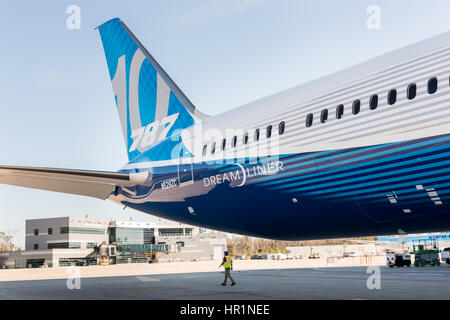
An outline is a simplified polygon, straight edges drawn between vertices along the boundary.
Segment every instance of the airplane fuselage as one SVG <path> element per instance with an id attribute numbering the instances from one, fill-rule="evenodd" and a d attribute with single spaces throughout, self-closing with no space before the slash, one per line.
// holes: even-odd
<path id="1" fill-rule="evenodd" d="M 98 27 L 104 50 L 129 162 L 118 172 L 92 171 L 70 169 L 0 166 L 0 183 L 105 199 L 157 216 L 202 227 L 266 238 L 296 240 L 446 231 L 450 228 L 450 32 L 382 56 L 326 77 L 214 116 L 209 116 L 199 111 L 119 18 L 113 18 Z"/>
<path id="2" fill-rule="evenodd" d="M 152 178 L 145 184 L 129 190 L 118 189 L 110 199 L 141 211 L 166 218 L 224 231 L 269 238 L 292 240 L 438 231 L 450 230 L 450 35 L 445 35 L 410 47 L 317 81 L 207 119 L 187 129 L 186 134 L 175 135 L 169 138 L 171 145 L 182 145 L 179 159 L 157 161 L 154 151 L 142 154 L 123 168 L 124 172 L 148 171 Z"/>

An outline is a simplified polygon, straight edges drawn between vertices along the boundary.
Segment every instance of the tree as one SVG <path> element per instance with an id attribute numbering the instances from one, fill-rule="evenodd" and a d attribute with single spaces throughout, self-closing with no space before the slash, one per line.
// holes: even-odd
<path id="1" fill-rule="evenodd" d="M 305 246 L 341 245 L 361 243 L 376 239 L 371 237 L 367 238 L 343 239 L 316 240 L 314 241 L 288 241 L 270 240 L 258 238 L 250 238 L 246 236 L 232 238 L 227 241 L 228 250 L 231 255 L 240 255 L 244 254 L 248 255 L 253 254 L 258 254 L 286 252 L 286 247 Z"/>
<path id="2" fill-rule="evenodd" d="M 0 251 L 11 251 L 15 249 L 16 247 L 12 242 L 14 237 L 12 234 L 5 232 L 0 231 Z"/>

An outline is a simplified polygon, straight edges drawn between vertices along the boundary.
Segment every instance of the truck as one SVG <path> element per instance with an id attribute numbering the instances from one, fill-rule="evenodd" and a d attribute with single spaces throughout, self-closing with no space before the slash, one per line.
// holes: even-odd
<path id="1" fill-rule="evenodd" d="M 399 267 L 403 267 L 405 266 L 410 267 L 412 263 L 411 262 L 411 257 L 409 253 L 399 253 L 387 252 L 386 255 L 386 259 L 387 265 L 391 268 L 395 267 L 393 266 Z"/>
<path id="2" fill-rule="evenodd" d="M 450 247 L 448 248 L 446 248 L 442 250 L 441 257 L 442 262 L 445 262 L 450 265 Z"/>

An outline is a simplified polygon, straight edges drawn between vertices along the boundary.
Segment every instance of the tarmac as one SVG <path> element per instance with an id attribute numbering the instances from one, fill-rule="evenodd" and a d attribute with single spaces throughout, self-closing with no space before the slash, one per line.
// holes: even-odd
<path id="1" fill-rule="evenodd" d="M 213 261 L 197 262 L 148 264 L 45 269 L 0 270 L 0 299 L 62 299 L 67 300 L 76 299 L 105 299 L 212 300 L 307 300 L 324 299 L 363 300 L 428 299 L 433 300 L 450 299 L 450 266 L 444 264 L 439 267 L 407 268 L 389 268 L 381 263 L 381 257 L 370 263 L 356 259 L 330 263 L 325 260 L 315 261 L 235 261 L 232 275 L 237 283 L 234 287 L 220 285 L 224 276 L 223 270 L 218 269 L 218 263 Z"/>

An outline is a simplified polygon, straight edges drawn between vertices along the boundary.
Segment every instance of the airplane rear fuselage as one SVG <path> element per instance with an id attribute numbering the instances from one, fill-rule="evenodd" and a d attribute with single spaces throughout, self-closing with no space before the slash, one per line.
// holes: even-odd
<path id="1" fill-rule="evenodd" d="M 187 97 L 120 19 L 114 18 L 98 26 L 129 161 L 119 172 L 50 168 L 0 166 L 0 183 L 11 185 L 106 199 L 149 214 L 194 225 L 228 232 L 275 239 L 300 240 L 445 231 L 450 229 L 450 32 L 382 56 L 326 77 L 214 116 L 202 113 Z"/>
<path id="2" fill-rule="evenodd" d="M 291 240 L 348 237 L 450 230 L 450 35 L 446 34 L 378 58 L 336 74 L 204 120 L 186 129 L 184 133 L 168 137 L 172 144 L 181 146 L 180 157 L 164 161 L 154 161 L 154 150 L 143 153 L 123 168 L 123 172 L 149 171 L 151 177 L 146 184 L 133 188 L 117 189 L 111 200 L 150 214 L 195 225 L 236 233 L 269 238 Z"/>

